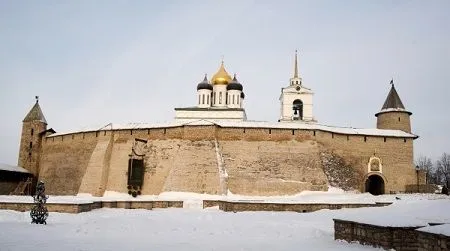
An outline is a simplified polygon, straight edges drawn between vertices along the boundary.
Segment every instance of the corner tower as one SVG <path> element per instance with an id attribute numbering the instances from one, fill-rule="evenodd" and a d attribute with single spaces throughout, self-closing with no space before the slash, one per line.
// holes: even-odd
<path id="1" fill-rule="evenodd" d="M 42 142 L 42 138 L 46 131 L 47 127 L 47 123 L 39 104 L 39 99 L 36 95 L 36 102 L 23 120 L 21 138 L 19 152 L 18 162 L 18 166 L 22 167 L 30 171 L 33 175 L 38 176 L 38 170 L 40 154 Z"/>
<path id="2" fill-rule="evenodd" d="M 292 78 L 290 78 L 290 83 L 288 87 L 282 88 L 281 92 L 280 101 L 281 105 L 280 118 L 280 122 L 298 121 L 301 122 L 315 122 L 313 115 L 313 92 L 308 88 L 304 86 L 301 78 L 298 73 L 298 66 L 297 51 L 295 51 L 294 74 Z"/>
<path id="3" fill-rule="evenodd" d="M 411 128 L 410 117 L 412 113 L 406 110 L 396 90 L 394 85 L 393 80 L 390 81 L 391 88 L 387 97 L 380 112 L 376 113 L 375 115 L 377 118 L 377 129 L 388 129 L 401 130 L 411 134 Z"/>

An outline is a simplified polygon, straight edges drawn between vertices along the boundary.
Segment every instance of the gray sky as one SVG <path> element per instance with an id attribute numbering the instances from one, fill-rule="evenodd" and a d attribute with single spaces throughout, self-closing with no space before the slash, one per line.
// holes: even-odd
<path id="1" fill-rule="evenodd" d="M 228 73 L 236 73 L 244 87 L 247 116 L 252 120 L 276 121 L 279 117 L 279 97 L 281 87 L 287 86 L 293 71 L 294 50 L 299 49 L 299 71 L 305 85 L 314 91 L 314 115 L 321 124 L 362 128 L 375 128 L 376 122 L 374 114 L 380 110 L 390 88 L 389 81 L 394 78 L 397 90 L 406 108 L 412 112 L 412 129 L 420 138 L 415 141 L 415 157 L 426 155 L 435 159 L 445 152 L 450 153 L 449 83 L 450 73 L 450 1 L 205 1 L 22 1 L 6 0 L 0 2 L 0 112 L 2 119 L 0 126 L 0 162 L 16 164 L 22 123 L 21 122 L 34 103 L 34 96 L 39 94 L 41 107 L 50 126 L 59 132 L 95 125 L 134 122 L 161 122 L 174 120 L 174 107 L 194 106 L 196 101 L 196 86 L 206 72 L 211 76 L 218 68 L 223 54 Z"/>

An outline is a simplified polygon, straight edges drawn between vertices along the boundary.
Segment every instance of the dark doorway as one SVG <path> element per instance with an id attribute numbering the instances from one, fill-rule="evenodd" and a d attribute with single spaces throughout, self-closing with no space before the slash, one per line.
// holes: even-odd
<path id="1" fill-rule="evenodd" d="M 372 175 L 368 177 L 365 184 L 365 191 L 370 193 L 373 195 L 379 195 L 384 194 L 384 181 L 382 177 L 378 175 Z"/>
<path id="2" fill-rule="evenodd" d="M 303 102 L 299 99 L 295 99 L 293 103 L 293 112 L 294 110 L 293 120 L 303 120 Z"/>

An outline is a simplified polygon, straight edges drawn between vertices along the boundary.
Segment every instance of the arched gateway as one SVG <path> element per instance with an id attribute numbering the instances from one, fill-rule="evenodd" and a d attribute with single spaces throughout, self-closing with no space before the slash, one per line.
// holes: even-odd
<path id="1" fill-rule="evenodd" d="M 380 175 L 374 174 L 369 176 L 368 176 L 365 183 L 365 192 L 368 192 L 372 194 L 373 195 L 377 195 L 384 194 L 385 192 L 385 185 L 384 180 Z"/>

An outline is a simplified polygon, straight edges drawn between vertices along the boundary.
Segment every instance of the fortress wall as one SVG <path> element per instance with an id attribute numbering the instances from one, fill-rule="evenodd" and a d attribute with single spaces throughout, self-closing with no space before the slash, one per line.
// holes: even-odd
<path id="1" fill-rule="evenodd" d="M 228 174 L 228 189 L 234 194 L 257 195 L 286 195 L 299 193 L 306 190 L 327 190 L 327 179 L 321 168 L 319 153 L 319 147 L 317 143 L 313 141 L 234 141 L 220 141 L 220 147 L 222 152 L 225 168 Z"/>
<path id="2" fill-rule="evenodd" d="M 48 188 L 50 193 L 69 194 L 76 194 L 80 185 L 93 151 L 100 139 L 114 134 L 107 177 L 107 190 L 126 192 L 128 160 L 134 138 L 148 139 L 148 153 L 146 157 L 146 168 L 143 194 L 158 194 L 163 191 L 183 191 L 217 193 L 220 186 L 214 144 L 214 139 L 218 140 L 229 176 L 228 187 L 233 193 L 252 194 L 290 194 L 305 190 L 320 190 L 325 180 L 322 170 L 308 169 L 310 165 L 319 163 L 320 151 L 329 151 L 340 156 L 360 170 L 362 176 L 368 171 L 367 166 L 369 158 L 374 155 L 381 158 L 383 167 L 383 175 L 387 178 L 386 191 L 405 191 L 405 184 L 415 184 L 416 178 L 413 163 L 412 139 L 389 137 L 383 137 L 356 135 L 345 135 L 316 130 L 252 128 L 224 128 L 217 126 L 185 126 L 181 127 L 85 132 L 44 138 L 40 167 L 41 173 L 40 177 L 49 181 Z M 362 177 L 361 190 L 364 181 Z"/>
<path id="3" fill-rule="evenodd" d="M 85 174 L 88 163 L 100 137 L 108 137 L 109 131 L 106 136 L 100 136 L 93 132 L 87 132 L 85 133 L 80 133 L 47 138 L 43 139 L 42 151 L 40 161 L 40 165 L 39 180 L 43 180 L 46 184 L 46 192 L 49 194 L 70 195 L 74 195 L 78 193 L 82 179 Z"/>
<path id="4" fill-rule="evenodd" d="M 381 137 L 357 135 L 348 135 L 334 134 L 327 132 L 316 132 L 316 140 L 320 143 L 327 149 L 331 150 L 342 157 L 347 161 L 354 164 L 356 168 L 360 168 L 362 174 L 368 174 L 368 162 L 371 156 L 375 156 L 380 158 L 382 162 L 382 173 L 387 178 L 385 186 L 386 193 L 393 191 L 405 191 L 405 185 L 410 184 L 416 184 L 416 176 L 413 160 L 413 139 L 409 138 Z M 364 183 L 361 183 L 361 189 L 364 189 Z"/>

